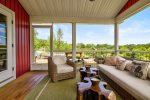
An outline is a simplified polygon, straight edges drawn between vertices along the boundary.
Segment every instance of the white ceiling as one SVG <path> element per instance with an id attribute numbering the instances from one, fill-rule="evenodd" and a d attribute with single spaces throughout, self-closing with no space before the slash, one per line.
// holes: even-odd
<path id="1" fill-rule="evenodd" d="M 88 1 L 90 0 L 19 0 L 20 2 L 30 15 L 35 16 L 49 16 L 58 17 L 56 16 L 63 17 L 89 17 L 112 18 L 116 15 L 125 4 L 128 0 L 96 0 L 93 2 Z"/>
<path id="2" fill-rule="evenodd" d="M 65 20 L 65 22 L 69 21 L 70 22 L 91 22 L 89 21 L 94 22 L 98 21 L 105 22 L 109 21 L 110 23 L 114 22 L 114 19 L 115 17 L 128 0 L 96 0 L 93 2 L 88 1 L 90 0 L 18 0 L 28 13 L 34 19 L 38 20 L 42 19 L 43 22 L 45 18 L 46 19 L 48 19 L 44 21 L 46 21 L 51 19 L 59 21 L 61 20 L 61 21 Z"/>

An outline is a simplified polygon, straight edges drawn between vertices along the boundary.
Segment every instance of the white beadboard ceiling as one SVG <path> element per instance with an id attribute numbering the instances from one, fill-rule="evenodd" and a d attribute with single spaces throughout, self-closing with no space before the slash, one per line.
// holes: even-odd
<path id="1" fill-rule="evenodd" d="M 19 0 L 22 5 L 31 16 L 43 16 L 60 17 L 90 17 L 107 18 L 111 18 L 115 17 L 115 16 L 126 3 L 129 0 L 96 0 L 92 2 L 91 2 L 88 0 Z"/>
<path id="2" fill-rule="evenodd" d="M 74 20 L 72 21 L 78 22 L 83 18 L 86 23 L 86 18 L 87 20 L 91 19 L 94 23 L 94 19 L 98 20 L 102 19 L 102 20 L 104 19 L 109 21 L 110 19 L 114 19 L 114 18 L 118 13 L 121 9 L 126 3 L 129 0 L 96 0 L 92 2 L 91 2 L 88 0 L 18 0 L 25 9 L 31 17 L 40 17 L 38 16 L 45 18 L 49 18 L 47 17 L 54 18 L 61 18 L 67 20 L 67 19 L 71 21 L 70 19 L 74 18 Z M 78 20 L 79 18 L 80 20 Z"/>

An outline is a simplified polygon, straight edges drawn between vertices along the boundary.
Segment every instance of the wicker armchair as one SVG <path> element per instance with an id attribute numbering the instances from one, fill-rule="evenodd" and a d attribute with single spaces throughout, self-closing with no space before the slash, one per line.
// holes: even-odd
<path id="1" fill-rule="evenodd" d="M 59 80 L 61 80 L 71 78 L 75 78 L 76 76 L 76 70 L 75 63 L 71 62 L 70 60 L 66 60 L 66 57 L 64 56 L 52 56 L 54 57 L 49 57 L 48 60 L 48 73 L 52 81 L 55 82 Z"/>

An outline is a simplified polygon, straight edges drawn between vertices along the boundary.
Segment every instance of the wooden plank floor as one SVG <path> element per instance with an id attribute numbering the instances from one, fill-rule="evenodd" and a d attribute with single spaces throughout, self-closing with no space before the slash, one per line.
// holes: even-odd
<path id="1" fill-rule="evenodd" d="M 30 92 L 32 88 L 38 84 L 47 74 L 47 71 L 33 71 L 26 73 L 15 80 L 0 88 L 0 100 L 23 100 L 24 98 L 27 94 L 28 93 Z"/>

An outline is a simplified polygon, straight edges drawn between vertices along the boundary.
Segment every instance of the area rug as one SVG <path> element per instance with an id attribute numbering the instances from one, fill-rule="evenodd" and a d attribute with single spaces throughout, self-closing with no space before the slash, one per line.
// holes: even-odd
<path id="1" fill-rule="evenodd" d="M 45 77 L 36 87 L 32 89 L 30 93 L 25 97 L 25 100 L 76 100 L 76 83 L 79 82 L 79 77 L 80 79 L 79 73 L 77 73 L 77 77 L 73 79 L 69 79 L 61 81 L 55 82 L 56 83 L 51 82 L 48 76 Z M 122 100 L 122 98 L 116 93 L 115 93 L 117 97 L 117 100 Z M 108 87 L 109 89 L 113 89 L 109 86 Z"/>

